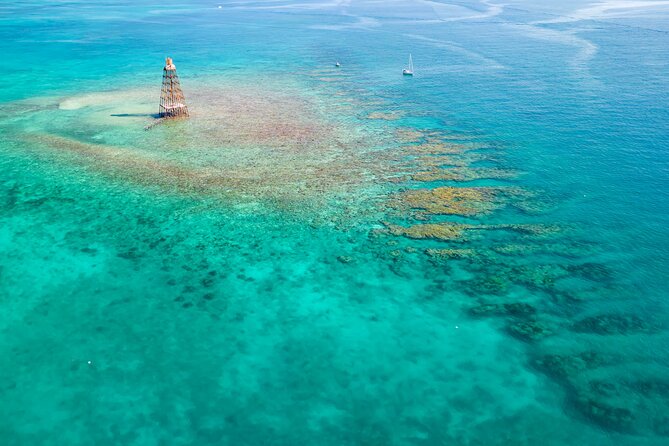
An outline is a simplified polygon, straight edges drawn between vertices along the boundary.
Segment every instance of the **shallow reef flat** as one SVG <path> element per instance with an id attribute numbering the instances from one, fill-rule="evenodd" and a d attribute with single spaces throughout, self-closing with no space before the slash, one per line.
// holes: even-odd
<path id="1" fill-rule="evenodd" d="M 527 198 L 531 193 L 516 187 L 438 187 L 433 189 L 419 189 L 409 190 L 399 193 L 392 202 L 391 206 L 397 209 L 414 210 L 424 214 L 439 215 L 454 215 L 471 216 L 488 214 L 506 205 L 511 201 L 518 198 Z"/>
<path id="2" fill-rule="evenodd" d="M 153 98 L 142 88 L 105 92 L 93 92 L 56 100 L 52 98 L 36 99 L 30 108 L 34 113 L 30 126 L 13 125 L 13 137 L 32 148 L 32 154 L 84 165 L 91 171 L 138 184 L 159 187 L 172 192 L 239 197 L 246 196 L 282 205 L 300 207 L 299 203 L 322 204 L 336 197 L 363 197 L 352 192 L 370 186 L 370 179 L 383 175 L 387 168 L 374 161 L 373 152 L 385 143 L 372 132 L 367 132 L 354 116 L 331 114 L 327 98 L 300 93 L 294 86 L 268 84 L 264 81 L 241 83 L 229 80 L 222 82 L 216 79 L 189 86 L 187 97 L 192 117 L 187 120 L 166 121 L 146 132 L 142 128 L 152 120 Z M 78 130 L 83 122 L 87 125 L 85 133 Z"/>

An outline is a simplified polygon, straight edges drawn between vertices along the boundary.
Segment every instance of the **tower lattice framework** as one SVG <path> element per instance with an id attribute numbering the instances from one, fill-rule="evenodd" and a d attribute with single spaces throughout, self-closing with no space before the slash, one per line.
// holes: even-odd
<path id="1" fill-rule="evenodd" d="M 188 110 L 178 76 L 176 72 L 176 68 L 171 58 L 168 57 L 163 71 L 163 75 L 160 102 L 159 111 L 160 118 L 185 117 L 189 116 Z"/>

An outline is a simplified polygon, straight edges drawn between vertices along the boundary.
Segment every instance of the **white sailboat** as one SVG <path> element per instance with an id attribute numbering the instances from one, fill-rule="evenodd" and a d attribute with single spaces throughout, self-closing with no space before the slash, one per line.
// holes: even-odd
<path id="1" fill-rule="evenodd" d="M 413 62 L 412 60 L 412 56 L 410 53 L 409 60 L 409 64 L 407 68 L 403 69 L 403 75 L 413 76 L 414 72 Z"/>

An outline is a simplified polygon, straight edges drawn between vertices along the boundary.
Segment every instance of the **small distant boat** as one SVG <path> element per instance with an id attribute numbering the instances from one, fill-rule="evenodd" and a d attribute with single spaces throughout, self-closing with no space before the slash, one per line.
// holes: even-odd
<path id="1" fill-rule="evenodd" d="M 412 60 L 412 56 L 410 53 L 409 60 L 409 64 L 407 68 L 403 69 L 403 75 L 412 76 L 413 76 L 414 72 L 413 62 Z"/>
<path id="2" fill-rule="evenodd" d="M 336 67 L 340 67 L 341 65 L 339 61 L 338 60 L 335 64 Z"/>

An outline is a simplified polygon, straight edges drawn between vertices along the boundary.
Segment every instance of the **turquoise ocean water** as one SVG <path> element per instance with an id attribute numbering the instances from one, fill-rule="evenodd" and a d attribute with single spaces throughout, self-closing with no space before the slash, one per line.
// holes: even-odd
<path id="1" fill-rule="evenodd" d="M 0 5 L 0 440 L 4 445 L 566 445 L 661 445 L 669 440 L 669 1 L 506 1 L 171 1 L 4 0 Z M 145 132 L 157 109 L 164 57 L 173 56 L 191 112 L 190 120 L 163 123 Z M 410 52 L 414 56 L 415 77 L 401 76 Z"/>

